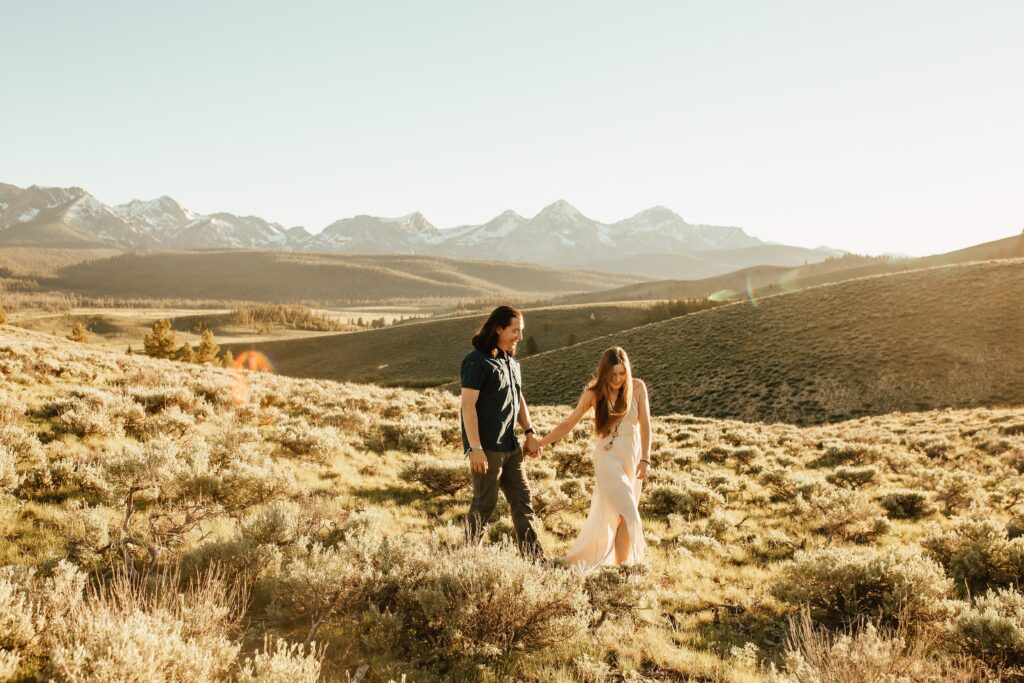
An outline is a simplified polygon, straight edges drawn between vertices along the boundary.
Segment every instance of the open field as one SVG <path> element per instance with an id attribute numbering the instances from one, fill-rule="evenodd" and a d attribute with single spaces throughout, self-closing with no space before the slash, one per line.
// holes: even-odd
<path id="1" fill-rule="evenodd" d="M 324 335 L 337 335 L 338 331 L 294 328 L 282 325 L 273 325 L 268 330 L 255 325 L 235 322 L 230 309 L 162 308 L 72 308 L 65 311 L 51 311 L 31 308 L 13 311 L 8 317 L 11 325 L 67 338 L 77 322 L 83 324 L 89 332 L 89 343 L 105 348 L 123 351 L 130 345 L 136 351 L 143 349 L 143 340 L 157 320 L 168 319 L 180 342 L 198 345 L 203 331 L 207 329 L 214 333 L 217 344 L 246 344 L 309 338 Z M 315 315 L 321 315 L 344 328 L 363 319 L 364 325 L 383 319 L 385 325 L 392 325 L 400 320 L 429 316 L 431 309 L 406 305 L 324 309 L 306 309 Z"/>
<path id="2" fill-rule="evenodd" d="M 524 393 L 534 402 L 559 403 L 575 402 L 602 349 L 617 343 L 630 353 L 637 376 L 646 379 L 651 389 L 652 409 L 659 413 L 688 412 L 705 416 L 802 423 L 840 420 L 859 416 L 942 407 L 964 407 L 1024 402 L 1024 311 L 1019 294 L 1024 290 L 1024 258 L 926 269 L 853 280 L 755 300 L 756 306 L 743 302 L 615 334 L 523 360 Z"/>
<path id="3" fill-rule="evenodd" d="M 472 299 L 517 293 L 538 296 L 608 288 L 639 281 L 636 276 L 569 270 L 525 264 L 462 260 L 422 256 L 374 256 L 230 250 L 221 250 L 124 254 L 114 258 L 80 264 L 62 269 L 57 277 L 40 284 L 51 288 L 90 296 L 244 300 L 271 303 L 319 302 L 325 305 L 374 304 L 432 298 L 443 299 Z"/>
<path id="4" fill-rule="evenodd" d="M 951 252 L 921 258 L 895 259 L 884 257 L 867 257 L 850 254 L 816 263 L 790 268 L 775 266 L 753 266 L 723 275 L 695 280 L 654 280 L 602 291 L 568 295 L 554 298 L 551 303 L 588 303 L 611 301 L 712 297 L 722 300 L 731 300 L 770 295 L 850 279 L 944 265 L 951 265 L 978 261 L 1024 257 L 1024 235 L 994 241 Z"/>
<path id="5" fill-rule="evenodd" d="M 461 360 L 470 349 L 470 339 L 488 313 L 411 322 L 380 330 L 320 336 L 294 340 L 223 345 L 237 356 L 242 350 L 255 349 L 269 356 L 276 372 L 290 376 L 377 383 L 382 385 L 416 387 L 435 386 L 447 383 L 458 377 Z M 627 329 L 644 323 L 647 318 L 649 301 L 618 304 L 533 308 L 525 310 L 526 338 L 533 338 L 539 352 Z M 528 352 L 528 339 L 519 345 L 520 356 Z"/>
<path id="6" fill-rule="evenodd" d="M 457 402 L 447 395 L 247 373 L 113 354 L 4 325 L 0 330 L 0 596 L 0 659 L 5 677 L 72 680 L 102 669 L 115 681 L 146 666 L 154 678 L 264 681 L 271 671 L 288 681 L 342 680 L 362 669 L 366 681 L 670 681 L 798 683 L 852 669 L 865 682 L 873 670 L 911 671 L 913 681 L 995 680 L 997 668 L 1009 681 L 1024 664 L 1024 615 L 1015 586 L 1024 580 L 1020 535 L 1024 480 L 1024 408 L 980 409 L 889 415 L 818 427 L 797 427 L 669 415 L 654 419 L 653 472 L 641 499 L 649 558 L 641 568 L 583 573 L 525 562 L 496 542 L 511 529 L 503 505 L 484 549 L 463 546 L 458 523 L 469 502 L 468 477 L 458 449 Z M 591 490 L 588 423 L 528 465 L 545 551 L 552 558 L 567 550 L 585 514 Z M 569 408 L 535 408 L 535 421 L 543 433 Z M 856 619 L 876 620 L 878 628 L 829 644 Z M 315 655 L 307 648 L 263 645 L 265 635 L 297 643 L 316 640 Z M 786 621 L 804 608 L 814 631 L 791 631 Z M 106 587 L 100 593 L 83 590 L 87 580 Z M 151 566 L 150 578 L 131 578 Z"/>

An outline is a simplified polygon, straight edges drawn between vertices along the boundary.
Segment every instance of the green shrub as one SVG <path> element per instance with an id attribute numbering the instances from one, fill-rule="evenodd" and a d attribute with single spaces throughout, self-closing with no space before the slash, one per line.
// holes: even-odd
<path id="1" fill-rule="evenodd" d="M 804 506 L 804 514 L 810 523 L 811 529 L 830 538 L 863 543 L 870 541 L 887 532 L 889 528 L 889 523 L 875 503 L 862 492 L 853 490 L 830 488 L 813 494 Z"/>
<path id="2" fill-rule="evenodd" d="M 907 628 L 879 629 L 872 623 L 854 625 L 837 633 L 829 629 L 815 626 L 806 610 L 796 620 L 791 619 L 784 657 L 782 673 L 770 670 L 769 683 L 919 683 L 958 680 L 966 682 L 964 678 L 946 678 L 941 666 L 929 656 L 929 640 L 909 632 Z"/>
<path id="3" fill-rule="evenodd" d="M 758 476 L 758 482 L 770 492 L 773 501 L 793 501 L 799 496 L 809 497 L 822 487 L 822 483 L 814 478 L 799 473 L 795 473 L 783 466 L 772 466 L 761 472 Z"/>
<path id="4" fill-rule="evenodd" d="M 597 618 L 602 621 L 610 617 L 636 623 L 642 611 L 657 607 L 657 590 L 646 567 L 642 565 L 632 565 L 621 567 L 604 565 L 587 572 L 585 576 L 584 589 L 589 599 L 592 610 L 597 613 Z"/>
<path id="5" fill-rule="evenodd" d="M 71 612 L 64 626 L 50 635 L 49 672 L 59 680 L 84 681 L 214 680 L 227 677 L 241 646 L 231 639 L 245 600 L 215 574 L 209 574 L 194 582 L 183 592 L 179 592 L 177 577 L 170 573 L 149 581 L 131 579 L 122 575 L 90 597 L 84 608 Z"/>
<path id="6" fill-rule="evenodd" d="M 646 493 L 645 507 L 657 514 L 680 514 L 687 517 L 710 515 L 717 508 L 724 505 L 725 501 L 722 495 L 708 486 L 692 481 L 685 481 L 681 483 L 655 484 Z"/>
<path id="7" fill-rule="evenodd" d="M 722 549 L 722 545 L 718 540 L 702 534 L 681 534 L 674 539 L 674 542 L 678 548 L 686 551 L 684 554 L 704 555 L 714 553 Z"/>
<path id="8" fill-rule="evenodd" d="M 1024 595 L 1011 588 L 994 590 L 976 599 L 973 604 L 965 606 L 955 620 L 955 629 L 965 653 L 978 657 L 994 670 L 1006 667 L 1024 667 Z"/>
<path id="9" fill-rule="evenodd" d="M 401 615 L 408 635 L 407 647 L 420 656 L 439 661 L 474 663 L 501 660 L 581 638 L 589 621 L 590 607 L 584 588 L 584 576 L 579 572 L 548 569 L 520 558 L 512 546 L 503 544 L 457 548 L 442 556 L 419 557 L 401 580 L 392 614 Z"/>
<path id="10" fill-rule="evenodd" d="M 947 515 L 962 510 L 967 510 L 975 504 L 983 501 L 985 494 L 984 489 L 977 477 L 969 473 L 961 471 L 942 471 L 934 486 L 934 500 L 944 505 L 944 511 Z"/>
<path id="11" fill-rule="evenodd" d="M 277 426 L 268 436 L 269 440 L 278 442 L 287 454 L 303 457 L 318 463 L 325 463 L 342 449 L 343 443 L 337 430 L 333 427 L 317 427 L 311 426 L 303 419 Z"/>
<path id="12" fill-rule="evenodd" d="M 902 618 L 914 624 L 942 617 L 945 612 L 945 601 L 951 589 L 951 581 L 947 579 L 939 565 L 913 548 L 897 547 L 887 549 L 863 548 L 859 549 L 825 548 L 799 552 L 780 571 L 781 578 L 773 585 L 774 596 L 788 603 L 808 605 L 817 619 L 831 623 L 852 622 L 860 618 L 880 617 L 891 623 Z"/>
<path id="13" fill-rule="evenodd" d="M 448 495 L 454 494 L 472 483 L 472 474 L 467 459 L 442 459 L 434 457 L 417 456 L 400 472 L 400 476 L 404 481 L 420 483 L 435 494 Z"/>
<path id="14" fill-rule="evenodd" d="M 443 442 L 443 437 L 440 423 L 409 418 L 401 420 L 381 420 L 377 426 L 376 433 L 372 432 L 367 435 L 365 441 L 367 448 L 380 452 L 391 450 L 397 450 L 415 453 L 423 453 L 434 452 L 440 448 Z"/>
<path id="15" fill-rule="evenodd" d="M 882 454 L 878 449 L 870 445 L 841 442 L 823 443 L 823 453 L 811 465 L 818 467 L 835 467 L 841 465 L 864 465 L 871 464 L 879 460 Z"/>
<path id="16" fill-rule="evenodd" d="M 908 489 L 899 489 L 883 495 L 878 501 L 885 510 L 888 516 L 893 519 L 919 519 L 932 513 L 934 509 L 930 502 L 927 494 L 921 491 Z"/>
<path id="17" fill-rule="evenodd" d="M 0 442 L 0 494 L 13 492 L 21 483 L 22 477 L 17 471 L 17 463 L 15 453 L 5 445 Z"/>
<path id="18" fill-rule="evenodd" d="M 1024 538 L 1009 539 L 1006 529 L 996 519 L 975 516 L 954 518 L 949 528 L 926 537 L 922 544 L 944 568 L 962 594 L 979 594 L 991 588 L 1020 582 L 1024 577 Z"/>
<path id="19" fill-rule="evenodd" d="M 406 656 L 451 667 L 505 661 L 532 653 L 549 646 L 581 638 L 590 620 L 591 611 L 581 572 L 546 568 L 521 558 L 510 544 L 454 547 L 410 538 L 397 543 L 387 540 L 377 528 L 350 533 L 333 549 L 316 544 L 287 550 L 279 568 L 260 583 L 257 592 L 270 596 L 269 615 L 283 622 L 303 625 L 313 635 L 322 623 L 342 621 L 358 626 L 360 630 L 390 631 L 389 644 Z M 387 629 L 376 628 L 381 619 L 389 624 Z"/>
<path id="20" fill-rule="evenodd" d="M 320 679 L 323 650 L 310 645 L 308 654 L 305 644 L 289 644 L 281 638 L 275 641 L 266 638 L 263 650 L 245 661 L 237 677 L 238 683 L 316 683 Z"/>
<path id="21" fill-rule="evenodd" d="M 536 513 L 545 518 L 558 512 L 572 507 L 573 499 L 555 485 L 549 484 L 540 487 L 532 494 L 532 505 Z"/>
<path id="22" fill-rule="evenodd" d="M 863 466 L 859 467 L 839 466 L 831 473 L 826 476 L 826 481 L 840 488 L 860 488 L 876 481 L 878 477 L 878 469 L 874 466 Z"/>

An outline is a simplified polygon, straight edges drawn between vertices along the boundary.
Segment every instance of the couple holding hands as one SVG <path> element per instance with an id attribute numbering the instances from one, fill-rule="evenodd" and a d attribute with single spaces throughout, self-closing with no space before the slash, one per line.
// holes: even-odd
<path id="1" fill-rule="evenodd" d="M 462 444 L 469 457 L 473 481 L 473 499 L 467 518 L 467 532 L 471 542 L 479 543 L 501 491 L 510 505 L 517 545 L 524 555 L 540 559 L 544 557 L 533 526 L 535 515 L 523 456 L 537 457 L 543 449 L 570 433 L 575 425 L 588 413 L 593 413 L 595 430 L 593 452 L 595 479 L 590 511 L 576 540 L 563 562 L 588 566 L 642 562 L 645 548 L 638 502 L 642 484 L 650 468 L 651 427 L 647 390 L 643 382 L 633 377 L 625 350 L 613 346 L 602 353 L 593 379 L 588 383 L 572 413 L 541 439 L 535 432 L 521 387 L 520 365 L 514 357 L 525 328 L 523 313 L 507 305 L 496 308 L 472 338 L 473 349 L 463 359 L 461 373 Z M 521 448 L 514 429 L 518 422 L 527 438 Z"/>

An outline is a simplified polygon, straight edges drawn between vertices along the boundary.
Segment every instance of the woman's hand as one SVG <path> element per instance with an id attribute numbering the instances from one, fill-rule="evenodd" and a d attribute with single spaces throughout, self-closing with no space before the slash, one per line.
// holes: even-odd
<path id="1" fill-rule="evenodd" d="M 540 439 L 539 443 L 542 448 L 546 448 L 551 445 L 552 441 L 549 440 L 550 432 Z"/>
<path id="2" fill-rule="evenodd" d="M 637 464 L 636 477 L 639 480 L 643 480 L 647 478 L 649 471 L 649 462 L 646 460 L 642 460 Z"/>

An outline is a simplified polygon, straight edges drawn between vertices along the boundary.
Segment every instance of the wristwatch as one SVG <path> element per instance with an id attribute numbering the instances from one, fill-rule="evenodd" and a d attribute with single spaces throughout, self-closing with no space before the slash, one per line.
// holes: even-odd
<path id="1" fill-rule="evenodd" d="M 470 447 L 465 450 L 464 456 L 468 457 L 472 451 L 476 450 L 483 451 L 482 445 L 478 445 L 474 446 L 471 445 Z"/>
<path id="2" fill-rule="evenodd" d="M 527 428 L 524 431 L 524 435 L 528 435 L 536 433 L 535 432 L 535 430 L 532 426 Z"/>

